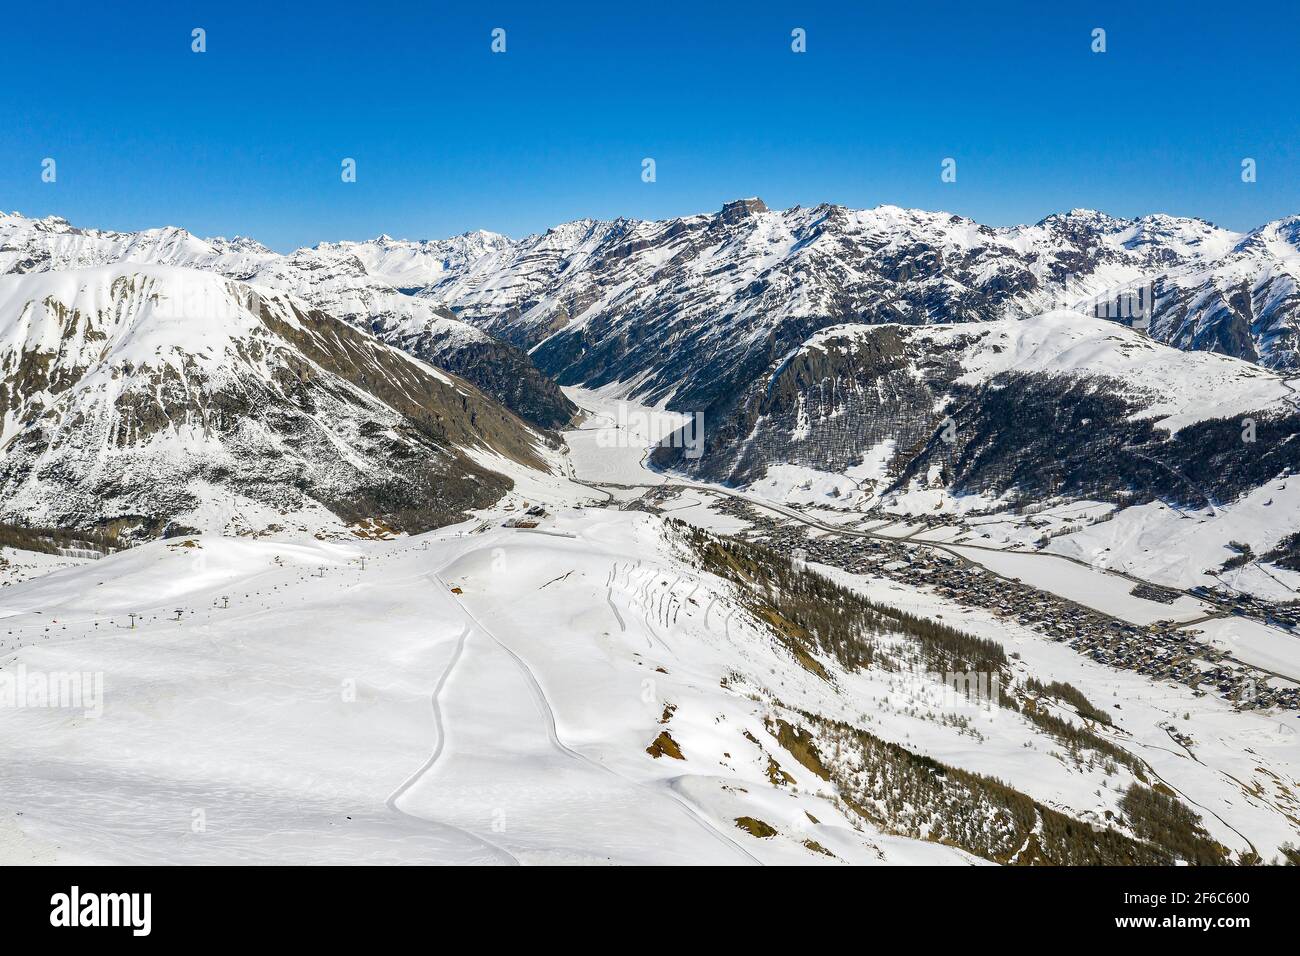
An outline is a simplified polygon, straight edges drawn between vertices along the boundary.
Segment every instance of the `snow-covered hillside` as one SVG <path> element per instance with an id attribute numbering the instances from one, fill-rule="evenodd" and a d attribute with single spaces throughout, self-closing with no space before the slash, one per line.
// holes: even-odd
<path id="1" fill-rule="evenodd" d="M 710 421 L 704 453 L 691 459 L 682 447 L 656 451 L 658 463 L 742 485 L 762 480 L 770 467 L 801 466 L 863 482 L 850 497 L 861 502 L 914 483 L 996 498 L 1008 493 L 1033 499 L 1055 495 L 1132 497 L 1149 495 L 1178 501 L 1226 503 L 1299 464 L 1286 437 L 1299 430 L 1293 386 L 1280 376 L 1245 361 L 1211 353 L 1185 352 L 1156 343 L 1138 331 L 1070 311 L 1058 311 L 1031 318 L 942 325 L 840 325 L 819 331 L 789 353 L 777 357 L 749 388 L 704 411 Z"/>
<path id="2" fill-rule="evenodd" d="M 1294 394 L 1281 376 L 1245 361 L 1215 353 L 1181 351 L 1161 344 L 1127 327 L 1064 309 L 1025 319 L 896 330 L 925 355 L 956 354 L 963 373 L 955 381 L 962 386 L 979 386 L 1011 374 L 1106 380 L 1115 390 L 1110 394 L 1143 405 L 1137 416 L 1172 434 L 1184 426 L 1212 418 L 1234 418 L 1248 412 L 1286 411 Z M 810 338 L 799 351 L 817 350 L 871 337 L 872 327 L 846 325 L 825 329 Z"/>
<path id="3" fill-rule="evenodd" d="M 642 515 L 564 521 L 554 535 L 499 529 L 483 535 L 442 534 L 387 544 L 289 544 L 204 537 L 149 545 L 6 593 L 3 666 L 103 672 L 103 717 L 55 710 L 5 710 L 0 732 L 9 759 L 1 771 L 5 826 L 0 852 L 5 862 L 678 862 L 971 862 L 958 851 L 855 829 L 817 778 L 783 755 L 798 786 L 767 783 L 765 752 L 782 753 L 764 728 L 765 709 L 716 683 L 738 666 L 756 675 L 791 665 L 714 584 L 667 619 L 655 603 L 678 602 L 655 577 L 669 574 L 678 588 L 689 568 L 671 556 L 658 523 Z M 745 815 L 782 827 L 780 839 L 758 839 L 735 825 Z M 661 733 L 671 733 L 686 750 L 684 760 L 645 752 Z M 732 618 L 725 636 L 702 624 L 706 602 L 712 616 Z M 58 640 L 43 641 L 37 620 L 57 620 Z M 835 857 L 802 845 L 814 840 Z"/>

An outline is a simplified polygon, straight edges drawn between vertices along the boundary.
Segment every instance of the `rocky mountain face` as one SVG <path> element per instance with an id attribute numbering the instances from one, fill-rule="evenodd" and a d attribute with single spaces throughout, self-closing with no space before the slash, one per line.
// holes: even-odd
<path id="1" fill-rule="evenodd" d="M 370 244 L 338 243 L 281 256 L 248 238 L 203 240 L 175 227 L 124 233 L 76 228 L 58 217 L 39 220 L 0 214 L 0 275 L 76 269 L 118 263 L 161 264 L 201 269 L 301 298 L 311 306 L 367 330 L 430 363 L 461 376 L 535 426 L 553 430 L 567 423 L 576 410 L 551 379 L 539 372 L 524 351 L 456 319 L 451 312 L 430 301 L 404 294 L 394 283 L 418 281 L 435 276 L 434 265 L 422 272 L 418 261 L 408 264 L 398 245 L 390 240 Z M 488 246 L 464 237 L 439 244 L 440 252 L 427 255 L 450 267 L 481 254 Z"/>
<path id="2" fill-rule="evenodd" d="M 655 462 L 713 480 L 746 485 L 762 478 L 770 464 L 787 463 L 818 472 L 850 476 L 867 499 L 879 499 L 913 488 L 942 488 L 997 500 L 1007 495 L 1034 500 L 1055 495 L 1132 504 L 1158 497 L 1197 506 L 1226 501 L 1300 464 L 1300 416 L 1295 395 L 1279 376 L 1244 361 L 1210 353 L 1188 353 L 1155 343 L 1137 331 L 1067 310 L 1032 318 L 927 327 L 901 325 L 839 326 L 821 332 L 763 371 L 708 433 L 703 454 L 692 459 L 678 446 L 658 449 Z M 1246 418 L 1253 422 L 1249 442 L 1242 437 Z"/>
<path id="3" fill-rule="evenodd" d="M 151 536 L 180 528 L 255 530 L 282 525 L 322 526 L 372 522 L 413 533 L 459 519 L 467 509 L 490 506 L 511 488 L 511 479 L 481 463 L 502 460 L 546 471 L 544 437 L 469 385 L 291 297 L 193 269 L 122 263 L 111 266 L 0 277 L 0 520 Z"/>
<path id="4" fill-rule="evenodd" d="M 570 422 L 577 410 L 555 381 L 542 374 L 523 350 L 496 338 L 452 317 L 436 314 L 432 318 L 390 323 L 383 319 L 371 320 L 371 329 L 378 338 L 405 352 L 467 380 L 532 425 L 547 430 L 561 429 Z M 353 314 L 350 319 L 357 324 L 364 320 L 364 314 Z"/>

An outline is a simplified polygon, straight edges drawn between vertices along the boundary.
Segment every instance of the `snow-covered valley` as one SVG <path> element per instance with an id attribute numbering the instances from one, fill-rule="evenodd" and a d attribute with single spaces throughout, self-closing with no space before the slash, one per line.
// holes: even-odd
<path id="1" fill-rule="evenodd" d="M 754 586 L 753 574 L 804 574 L 799 556 L 779 551 L 781 567 L 735 572 L 716 533 L 770 536 L 745 508 L 829 540 L 847 516 L 647 470 L 647 449 L 680 426 L 680 417 L 577 388 L 568 393 L 584 412 L 553 475 L 533 471 L 510 495 L 464 522 L 422 534 L 323 540 L 304 533 L 240 537 L 181 535 L 15 581 L 0 592 L 0 673 L 29 699 L 0 713 L 0 860 L 6 863 L 572 863 L 867 864 L 1156 861 L 1129 791 L 1167 793 L 1199 817 L 1196 853 L 1217 844 L 1230 859 L 1275 859 L 1300 837 L 1300 743 L 1294 711 L 1241 709 L 1222 697 L 1099 662 L 1016 621 L 884 574 L 857 574 L 807 559 L 810 571 L 885 610 L 917 615 L 1001 646 L 1000 697 L 955 691 L 913 624 L 862 610 L 883 625 L 835 649 L 792 627 L 782 595 Z M 1141 604 L 1100 568 L 1092 585 L 1068 581 L 1070 598 L 1146 623 Z M 100 693 L 45 707 L 34 696 L 75 674 Z M 1189 621 L 1213 611 L 1185 595 L 1160 615 Z M 1053 590 L 1052 571 L 1010 568 L 1034 586 Z M 1088 854 L 1061 835 L 1070 820 L 1088 836 Z M 1086 701 L 1043 688 L 1067 684 Z M 1050 555 L 1025 554 L 1019 561 L 1060 562 Z"/>

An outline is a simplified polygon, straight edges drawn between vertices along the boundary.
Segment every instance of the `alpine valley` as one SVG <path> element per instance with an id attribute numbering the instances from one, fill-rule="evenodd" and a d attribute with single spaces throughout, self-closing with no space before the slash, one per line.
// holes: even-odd
<path id="1" fill-rule="evenodd" d="M 753 197 L 671 221 L 579 220 L 518 240 L 482 230 L 449 239 L 329 242 L 283 254 L 245 237 L 202 239 L 174 226 L 122 233 L 0 213 L 0 827 L 0 863 L 183 863 L 1300 864 L 1300 216 L 1235 233 L 1198 219 L 1072 211 L 1012 228 L 900 207 L 770 209 Z"/>

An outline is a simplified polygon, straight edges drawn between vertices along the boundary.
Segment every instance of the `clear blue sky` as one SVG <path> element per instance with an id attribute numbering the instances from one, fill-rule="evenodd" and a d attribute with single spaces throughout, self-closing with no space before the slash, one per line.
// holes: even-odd
<path id="1" fill-rule="evenodd" d="M 251 235 L 281 250 L 325 240 L 391 235 L 428 239 L 482 227 L 518 236 L 578 217 L 663 217 L 715 209 L 728 199 L 759 194 L 773 207 L 831 201 L 858 207 L 886 203 L 949 210 L 992 223 L 1032 222 L 1053 211 L 1082 205 L 1128 216 L 1153 211 L 1200 216 L 1236 229 L 1300 211 L 1300 13 L 1288 2 L 1095 2 L 737 3 L 730 13 L 708 0 L 613 3 L 265 2 L 47 3 L 8 5 L 0 99 L 0 208 L 119 230 L 174 223 L 202 235 Z M 58 182 L 41 183 L 40 163 L 47 156 L 58 160 Z M 490 30 L 507 29 L 507 53 L 490 53 Z M 1241 158 L 1257 159 L 1258 182 L 1241 183 Z M 790 52 L 792 28 L 806 28 L 808 53 Z M 342 158 L 357 159 L 358 182 L 340 182 Z M 957 183 L 939 181 L 944 156 L 957 159 Z M 1107 29 L 1107 53 L 1090 52 L 1092 28 Z M 207 29 L 207 53 L 190 52 L 193 27 Z M 642 157 L 657 161 L 657 183 L 641 182 Z"/>

